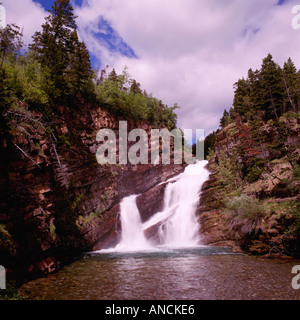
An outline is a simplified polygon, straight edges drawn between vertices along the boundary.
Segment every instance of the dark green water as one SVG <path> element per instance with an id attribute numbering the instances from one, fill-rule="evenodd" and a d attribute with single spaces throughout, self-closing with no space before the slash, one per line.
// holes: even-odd
<path id="1" fill-rule="evenodd" d="M 294 276 L 291 272 L 293 266 L 300 265 L 300 260 L 273 260 L 238 254 L 232 254 L 228 250 L 214 247 L 200 247 L 191 249 L 164 250 L 152 252 L 118 253 L 89 253 L 57 273 L 31 282 L 22 286 L 21 291 L 33 299 L 62 300 L 188 300 L 220 300 L 227 299 L 242 300 L 246 299 L 265 300 L 300 300 L 300 290 L 294 290 L 291 284 Z"/>

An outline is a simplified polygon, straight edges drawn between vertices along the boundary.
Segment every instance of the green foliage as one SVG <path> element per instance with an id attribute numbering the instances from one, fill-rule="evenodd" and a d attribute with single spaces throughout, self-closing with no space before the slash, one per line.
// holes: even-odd
<path id="1" fill-rule="evenodd" d="M 225 211 L 231 221 L 231 227 L 240 230 L 242 233 L 249 234 L 253 232 L 257 232 L 261 227 L 261 221 L 265 214 L 264 207 L 260 204 L 258 200 L 247 195 L 243 194 L 230 199 L 227 199 L 224 204 L 225 204 Z"/>
<path id="2" fill-rule="evenodd" d="M 62 145 L 65 146 L 70 149 L 72 146 L 67 137 L 65 136 L 67 135 L 58 135 L 57 137 L 57 141 L 58 145 Z"/>
<path id="3" fill-rule="evenodd" d="M 71 205 L 72 210 L 74 210 L 83 202 L 84 198 L 84 194 L 80 194 L 80 195 L 76 197 L 73 201 Z"/>
<path id="4" fill-rule="evenodd" d="M 85 97 L 93 92 L 93 87 L 91 83 L 93 75 L 89 54 L 84 43 L 79 41 L 77 33 L 76 17 L 73 12 L 73 8 L 69 0 L 56 0 L 48 17 L 47 16 L 46 21 L 42 26 L 42 32 L 36 32 L 33 38 L 34 42 L 30 47 L 34 52 L 44 71 L 47 75 L 47 83 L 45 87 L 51 101 L 55 103 L 66 102 L 79 94 Z"/>
<path id="5" fill-rule="evenodd" d="M 223 115 L 221 119 L 220 120 L 220 125 L 221 129 L 224 129 L 231 121 L 230 115 L 228 111 L 225 109 L 223 113 Z"/>
<path id="6" fill-rule="evenodd" d="M 5 113 L 13 102 L 13 96 L 12 92 L 9 87 L 8 81 L 7 74 L 5 70 L 1 68 L 0 71 L 0 149 L 2 148 L 5 143 L 5 141 L 10 139 L 9 126 L 7 118 L 5 117 Z"/>
<path id="7" fill-rule="evenodd" d="M 217 175 L 221 183 L 225 189 L 225 190 L 230 191 L 235 190 L 233 189 L 238 188 L 240 179 L 239 180 L 239 176 L 238 163 L 232 159 L 234 159 L 235 158 L 230 158 L 222 151 L 219 156 L 217 160 L 218 162 L 217 171 Z"/>
<path id="8" fill-rule="evenodd" d="M 41 70 L 39 63 L 33 59 L 33 58 L 29 53 L 20 58 L 18 63 L 7 63 L 4 65 L 5 71 L 7 75 L 7 84 L 11 93 L 15 98 L 23 101 L 29 104 L 32 109 L 37 109 L 41 111 L 45 108 L 48 102 L 48 96 L 44 89 L 45 78 Z"/>
<path id="9" fill-rule="evenodd" d="M 296 164 L 293 166 L 293 179 L 296 180 L 300 180 L 300 165 Z"/>
<path id="10" fill-rule="evenodd" d="M 285 61 L 283 68 L 273 61 L 272 55 L 270 53 L 262 62 L 261 69 L 255 71 L 249 69 L 247 79 L 241 78 L 234 84 L 235 92 L 233 104 L 233 113 L 239 114 L 243 122 L 253 119 L 267 120 L 272 119 L 277 119 L 286 112 L 291 111 L 297 112 L 300 104 L 300 87 L 299 76 L 296 68 L 290 57 L 286 62 Z"/>
<path id="11" fill-rule="evenodd" d="M 18 101 L 25 102 L 31 110 L 41 111 L 45 119 L 51 120 L 58 110 L 57 105 L 62 105 L 69 109 L 81 105 L 83 101 L 91 103 L 98 103 L 117 115 L 130 117 L 137 121 L 145 120 L 155 127 L 166 127 L 170 130 L 176 128 L 177 116 L 174 111 L 179 108 L 176 104 L 171 108 L 140 89 L 140 84 L 129 75 L 126 67 L 120 76 L 113 70 L 107 77 L 104 69 L 101 74 L 101 78 L 95 83 L 95 71 L 91 68 L 90 56 L 84 42 L 79 40 L 77 32 L 76 17 L 73 12 L 73 8 L 69 0 L 56 0 L 40 31 L 35 33 L 33 37 L 33 43 L 29 46 L 30 50 L 22 55 L 20 51 L 22 44 L 22 34 L 19 27 L 15 25 L 10 25 L 0 31 L 0 147 L 6 146 L 10 138 L 10 129 L 8 113 Z M 59 143 L 71 147 L 70 143 L 65 136 L 58 137 Z"/>
<path id="12" fill-rule="evenodd" d="M 22 40 L 22 34 L 20 31 L 20 27 L 14 24 L 7 24 L 6 28 L 2 29 L 1 27 L 0 30 L 0 53 L 1 69 L 2 67 L 4 62 L 9 59 L 14 61 L 19 54 L 19 52 L 23 45 Z"/>
<path id="13" fill-rule="evenodd" d="M 211 150 L 215 151 L 215 145 L 217 134 L 221 131 L 219 130 L 215 131 L 214 131 L 205 137 L 204 144 L 204 157 L 206 160 Z"/>
<path id="14" fill-rule="evenodd" d="M 148 95 L 144 90 L 143 94 L 139 86 L 141 85 L 128 74 L 126 66 L 121 75 L 118 75 L 114 69 L 105 77 L 105 70 L 102 71 L 101 78 L 96 87 L 95 91 L 98 102 L 107 107 L 111 111 L 117 115 L 130 116 L 136 120 L 144 120 L 148 121 L 155 126 L 164 126 L 171 130 L 176 128 L 177 116 L 174 111 L 179 108 L 175 103 L 174 107 L 169 107 L 163 104 L 160 100 Z"/>
<path id="15" fill-rule="evenodd" d="M 263 159 L 255 158 L 253 160 L 252 158 L 251 164 L 246 169 L 245 180 L 250 183 L 257 181 L 261 176 L 264 170 L 265 161 Z"/>
<path id="16" fill-rule="evenodd" d="M 258 181 L 261 176 L 262 172 L 263 174 L 263 169 L 260 168 L 256 166 L 249 168 L 248 172 L 245 178 L 246 181 L 250 183 L 257 181 Z"/>
<path id="17" fill-rule="evenodd" d="M 6 251 L 10 252 L 14 251 L 15 248 L 13 239 L 10 233 L 7 229 L 5 225 L 1 224 L 0 225 L 0 252 Z"/>

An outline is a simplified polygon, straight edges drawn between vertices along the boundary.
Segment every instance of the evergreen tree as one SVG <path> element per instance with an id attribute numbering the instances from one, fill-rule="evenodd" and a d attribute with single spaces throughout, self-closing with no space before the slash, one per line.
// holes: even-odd
<path id="1" fill-rule="evenodd" d="M 9 78 L 6 70 L 4 66 L 4 62 L 8 59 L 16 62 L 17 57 L 23 44 L 22 41 L 22 33 L 17 25 L 13 24 L 8 24 L 5 29 L 0 28 L 0 93 L 0 149 L 5 145 L 4 141 L 8 141 L 10 137 L 9 128 L 5 113 L 9 108 L 12 104 L 14 100 L 14 88 L 11 88 L 9 82 Z"/>
<path id="2" fill-rule="evenodd" d="M 230 117 L 229 112 L 225 109 L 223 113 L 223 115 L 221 119 L 220 120 L 220 126 L 223 130 L 230 122 Z"/>
<path id="3" fill-rule="evenodd" d="M 109 74 L 108 77 L 108 81 L 112 82 L 113 83 L 118 83 L 118 77 L 116 72 L 114 68 L 113 69 Z"/>
<path id="4" fill-rule="evenodd" d="M 219 129 L 216 131 L 214 131 L 208 135 L 206 137 L 204 141 L 204 155 L 205 159 L 207 159 L 207 155 L 208 157 L 210 151 L 213 150 L 214 152 L 215 148 L 215 144 L 217 136 L 220 131 Z M 196 146 L 193 147 L 196 148 Z"/>
<path id="5" fill-rule="evenodd" d="M 282 77 L 282 71 L 279 65 L 274 62 L 271 54 L 268 55 L 263 61 L 260 74 L 261 76 L 261 84 L 262 88 L 261 92 L 262 96 L 262 105 L 265 112 L 266 119 L 274 118 L 274 117 L 278 118 L 283 112 L 283 101 L 284 91 Z"/>
<path id="6" fill-rule="evenodd" d="M 254 70 L 250 69 L 248 71 L 249 94 L 250 103 L 249 107 L 248 116 L 252 118 L 261 118 L 264 113 L 262 103 L 262 86 L 261 82 L 260 71 L 258 70 L 252 71 Z"/>
<path id="7" fill-rule="evenodd" d="M 234 99 L 233 104 L 234 108 L 234 112 L 238 113 L 241 117 L 243 121 L 246 121 L 246 115 L 249 110 L 250 106 L 251 108 L 250 101 L 250 88 L 248 80 L 247 80 L 243 78 L 237 81 L 234 85 L 234 90 L 235 88 L 234 95 Z"/>
<path id="8" fill-rule="evenodd" d="M 73 97 L 77 90 L 80 93 L 85 93 L 90 85 L 93 73 L 91 67 L 89 54 L 84 43 L 79 41 L 77 33 L 76 17 L 73 12 L 73 8 L 69 0 L 56 0 L 45 23 L 42 27 L 42 32 L 36 32 L 33 38 L 34 42 L 31 46 L 42 65 L 44 71 L 48 76 L 47 91 L 50 97 L 53 102 L 65 102 L 63 98 Z"/>
<path id="9" fill-rule="evenodd" d="M 142 90 L 140 88 L 140 83 L 137 83 L 135 79 L 134 81 L 133 79 L 132 84 L 130 88 L 130 92 L 131 92 L 135 94 L 142 94 Z"/>
<path id="10" fill-rule="evenodd" d="M 65 73 L 68 86 L 69 90 L 68 95 L 74 96 L 79 93 L 85 96 L 93 91 L 92 81 L 91 80 L 93 76 L 93 71 L 91 66 L 90 57 L 89 53 L 86 47 L 84 42 L 79 41 L 77 32 L 78 31 L 74 30 L 71 35 L 71 49 L 69 53 L 68 66 Z"/>
<path id="11" fill-rule="evenodd" d="M 14 24 L 8 24 L 4 29 L 0 28 L 0 55 L 1 53 L 0 60 L 1 58 L 0 66 L 2 69 L 4 61 L 7 57 L 16 58 L 16 57 L 19 53 L 19 52 L 23 45 L 22 39 L 23 35 L 18 26 Z"/>
<path id="12" fill-rule="evenodd" d="M 284 112 L 290 110 L 297 111 L 299 103 L 300 97 L 300 87 L 298 83 L 299 83 L 297 77 L 297 70 L 291 58 L 290 58 L 284 63 L 283 70 L 283 79 L 286 96 L 284 102 Z"/>

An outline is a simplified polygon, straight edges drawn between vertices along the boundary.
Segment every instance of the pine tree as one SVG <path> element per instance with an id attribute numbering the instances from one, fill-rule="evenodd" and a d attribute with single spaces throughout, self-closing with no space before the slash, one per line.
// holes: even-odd
<path id="1" fill-rule="evenodd" d="M 23 45 L 22 39 L 23 35 L 18 26 L 14 24 L 8 24 L 4 29 L 0 28 L 0 54 L 1 54 L 0 58 L 1 60 L 0 65 L 1 69 L 6 58 L 6 57 L 10 56 L 11 58 L 15 58 L 19 53 L 19 52 Z"/>
<path id="2" fill-rule="evenodd" d="M 71 96 L 75 96 L 79 94 L 85 96 L 93 89 L 92 87 L 91 80 L 93 76 L 93 71 L 91 66 L 90 57 L 89 53 L 86 47 L 84 42 L 79 42 L 77 31 L 75 30 L 71 33 L 70 50 L 68 60 L 68 66 L 65 72 L 67 82 L 69 91 L 67 92 Z"/>
<path id="3" fill-rule="evenodd" d="M 140 88 L 140 83 L 137 83 L 135 79 L 134 81 L 133 79 L 132 84 L 130 88 L 130 92 L 131 92 L 135 94 L 142 94 L 142 90 Z"/>
<path id="4" fill-rule="evenodd" d="M 220 126 L 223 130 L 230 122 L 230 117 L 229 112 L 225 109 L 223 113 L 223 115 L 221 119 L 220 120 Z"/>
<path id="5" fill-rule="evenodd" d="M 74 31 L 77 27 L 75 19 L 77 19 L 73 12 L 73 8 L 69 0 L 56 0 L 50 11 L 50 15 L 45 19 L 46 21 L 42 26 L 42 32 L 36 32 L 33 38 L 33 43 L 30 47 L 35 53 L 48 77 L 46 89 L 50 97 L 53 102 L 60 102 L 65 92 L 68 92 L 68 85 L 66 77 L 66 72 L 70 66 L 70 57 L 74 52 Z"/>
<path id="6" fill-rule="evenodd" d="M 283 70 L 283 79 L 286 95 L 284 103 L 284 111 L 288 111 L 291 110 L 296 111 L 299 104 L 300 96 L 300 87 L 298 83 L 297 74 L 297 70 L 291 58 L 290 58 L 284 63 Z"/>
<path id="7" fill-rule="evenodd" d="M 109 81 L 113 83 L 118 83 L 118 77 L 116 72 L 114 68 L 113 69 L 110 73 L 109 72 L 108 79 Z"/>
<path id="8" fill-rule="evenodd" d="M 263 61 L 260 73 L 262 90 L 261 89 L 262 99 L 262 105 L 265 112 L 266 119 L 274 118 L 274 117 L 278 118 L 283 112 L 283 101 L 284 91 L 282 77 L 282 71 L 280 66 L 274 62 L 271 54 L 268 55 Z"/>
<path id="9" fill-rule="evenodd" d="M 249 69 L 248 72 L 249 93 L 250 102 L 249 115 L 249 116 L 253 118 L 257 117 L 261 119 L 261 113 L 265 114 L 264 113 L 263 111 L 262 100 L 262 86 L 261 82 L 260 71 L 258 70 L 253 71 L 252 69 Z"/>
<path id="10" fill-rule="evenodd" d="M 249 109 L 250 105 L 250 89 L 248 80 L 247 80 L 243 78 L 237 81 L 234 85 L 235 90 L 234 93 L 234 99 L 233 104 L 234 108 L 234 112 L 238 113 L 241 117 L 243 121 L 246 121 L 247 119 L 246 115 Z"/>

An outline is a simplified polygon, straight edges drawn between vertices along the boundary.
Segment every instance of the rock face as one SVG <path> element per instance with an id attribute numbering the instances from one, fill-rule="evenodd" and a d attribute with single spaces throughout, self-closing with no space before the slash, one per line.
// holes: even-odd
<path id="1" fill-rule="evenodd" d="M 237 242 L 234 234 L 230 231 L 230 227 L 228 223 L 224 218 L 220 209 L 222 206 L 220 195 L 221 190 L 220 185 L 215 173 L 212 172 L 210 176 L 208 181 L 203 185 L 200 202 L 197 211 L 198 221 L 200 225 L 200 231 L 201 243 L 205 245 L 209 245 L 225 247 L 230 247 L 233 251 L 238 252 L 242 251 Z M 208 164 L 208 170 L 210 167 Z"/>
<path id="2" fill-rule="evenodd" d="M 145 220 L 151 215 L 152 210 L 160 207 L 164 188 L 157 188 L 156 185 L 183 171 L 185 166 L 177 165 L 100 165 L 96 160 L 96 154 L 99 144 L 95 138 L 100 129 L 107 128 L 114 131 L 118 140 L 119 120 L 127 120 L 128 131 L 139 127 L 149 133 L 152 127 L 146 122 L 137 123 L 131 119 L 123 119 L 111 114 L 106 110 L 85 105 L 72 114 L 67 113 L 63 107 L 59 108 L 60 114 L 52 120 L 51 125 L 43 120 L 40 114 L 28 111 L 25 106 L 20 106 L 20 112 L 12 117 L 11 122 L 13 129 L 12 143 L 2 146 L 4 150 L 0 163 L 0 244 L 1 264 L 21 277 L 26 277 L 32 274 L 53 272 L 64 259 L 86 250 L 96 250 L 113 246 L 117 243 L 120 231 L 119 214 L 119 203 L 125 197 L 132 194 L 143 194 L 138 201 Z"/>
<path id="3" fill-rule="evenodd" d="M 299 216 L 299 197 L 300 185 L 299 176 L 292 164 L 300 165 L 300 118 L 290 119 L 282 117 L 276 126 L 266 123 L 261 125 L 259 129 L 255 132 L 259 138 L 260 144 L 251 139 L 251 128 L 247 129 L 248 123 L 241 126 L 232 123 L 221 131 L 216 137 L 215 154 L 210 160 L 208 167 L 211 172 L 210 178 L 204 185 L 200 204 L 197 211 L 201 228 L 202 243 L 212 245 L 229 246 L 235 250 L 249 253 L 270 255 L 274 254 L 289 255 L 299 257 L 300 251 L 300 236 L 297 225 L 297 213 Z M 258 200 L 264 211 L 264 216 L 260 223 L 260 229 L 256 233 L 244 234 L 232 227 L 232 222 L 224 213 L 224 200 L 232 198 L 239 193 L 247 195 Z M 249 150 L 254 153 L 257 159 L 262 161 L 264 165 L 259 177 L 253 181 L 246 181 L 238 177 L 233 176 L 236 188 L 226 188 L 226 183 L 231 183 L 227 178 L 230 174 L 230 164 L 233 160 L 232 155 L 237 153 L 245 141 L 245 129 L 246 131 Z M 227 171 L 220 174 L 217 169 L 221 157 L 224 164 L 228 164 Z M 236 155 L 234 161 L 239 164 L 242 160 Z"/>

